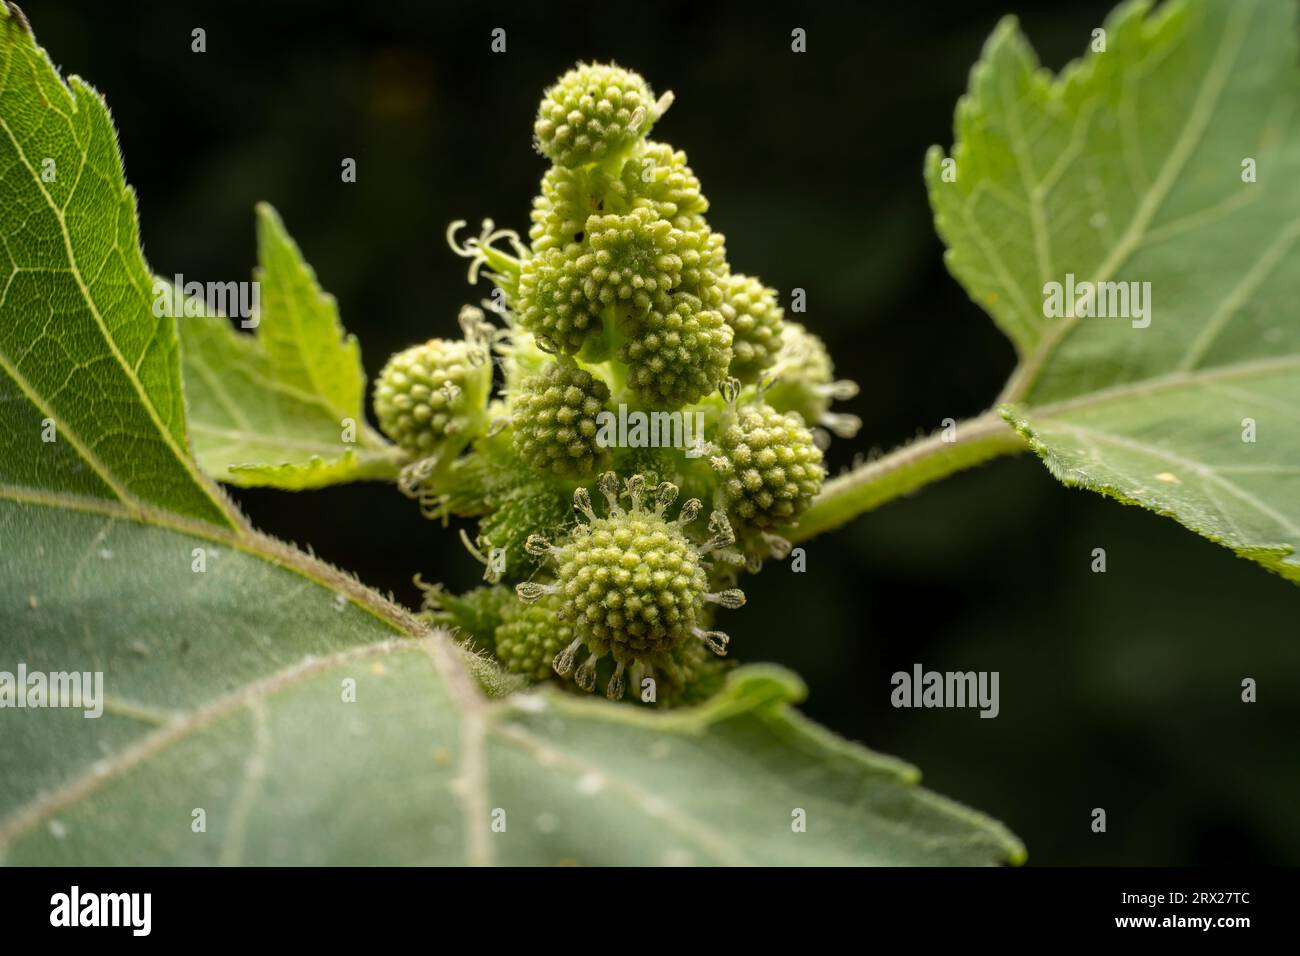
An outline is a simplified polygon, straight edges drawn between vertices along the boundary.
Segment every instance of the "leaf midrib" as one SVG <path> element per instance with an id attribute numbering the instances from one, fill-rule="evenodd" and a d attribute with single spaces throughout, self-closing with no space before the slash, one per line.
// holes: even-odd
<path id="1" fill-rule="evenodd" d="M 1027 414 L 1039 419 L 1054 418 L 1076 411 L 1085 411 L 1117 402 L 1179 388 L 1191 388 L 1258 374 L 1294 369 L 1300 372 L 1300 355 L 1281 358 L 1262 359 L 1168 374 L 1102 389 L 1072 398 L 1037 406 L 1031 404 L 1023 406 Z"/>

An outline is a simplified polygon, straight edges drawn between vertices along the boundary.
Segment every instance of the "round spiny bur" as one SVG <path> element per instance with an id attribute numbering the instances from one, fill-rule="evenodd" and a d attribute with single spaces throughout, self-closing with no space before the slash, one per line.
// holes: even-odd
<path id="1" fill-rule="evenodd" d="M 374 389 L 374 406 L 381 430 L 405 450 L 416 457 L 428 457 L 449 446 L 461 446 L 488 426 L 486 409 L 492 378 L 492 363 L 485 347 L 465 341 L 433 339 L 395 354 L 380 373 Z"/>
<path id="2" fill-rule="evenodd" d="M 580 167 L 620 153 L 643 136 L 657 118 L 660 111 L 650 87 L 639 74 L 611 64 L 582 64 L 562 76 L 544 95 L 534 127 L 538 150 L 559 166 Z"/>
<path id="3" fill-rule="evenodd" d="M 576 265 L 583 278 L 582 287 L 587 299 L 596 311 L 613 304 L 627 304 L 640 314 L 649 309 L 656 295 L 669 292 L 682 281 L 683 259 L 677 252 L 678 243 L 688 237 L 649 210 L 641 207 L 626 215 L 593 215 L 587 219 L 585 233 L 588 250 L 577 258 Z"/>
<path id="4" fill-rule="evenodd" d="M 724 634 L 699 628 L 705 601 L 739 608 L 745 597 L 736 589 L 710 593 L 703 555 L 735 542 L 724 515 L 715 511 L 709 523 L 714 536 L 700 546 L 687 537 L 684 527 L 697 517 L 701 507 L 697 498 L 686 502 L 675 521 L 663 515 L 677 498 L 677 487 L 664 482 L 653 489 L 653 503 L 646 508 L 647 485 L 640 474 L 629 479 L 622 495 L 618 478 L 608 471 L 599 482 L 608 505 L 607 516 L 597 517 L 585 487 L 574 492 L 575 507 L 585 518 L 556 546 L 535 535 L 528 543 L 530 553 L 552 559 L 556 581 L 552 585 L 522 584 L 516 589 L 523 600 L 559 599 L 559 614 L 573 626 L 573 640 L 557 654 L 552 666 L 563 677 L 571 673 L 581 689 L 592 690 L 599 660 L 610 654 L 616 667 L 605 692 L 613 699 L 623 696 L 626 666 L 649 666 L 688 639 L 699 639 L 721 656 L 729 641 Z M 585 646 L 588 656 L 575 671 L 579 650 Z M 622 497 L 632 501 L 627 511 L 618 504 Z"/>
<path id="5" fill-rule="evenodd" d="M 855 382 L 834 379 L 834 368 L 828 351 L 821 339 L 796 322 L 786 321 L 783 326 L 781 347 L 771 370 L 776 380 L 764 397 L 767 402 L 779 411 L 796 411 L 807 423 L 824 426 L 842 437 L 852 437 L 862 425 L 858 416 L 830 412 L 833 401 L 853 398 L 859 392 Z"/>
<path id="6" fill-rule="evenodd" d="M 728 410 L 723 419 L 716 443 L 720 452 L 711 462 L 720 475 L 728 513 L 745 526 L 763 529 L 789 524 L 798 518 L 821 488 L 824 476 L 821 451 L 815 443 L 811 432 L 798 415 L 779 413 L 766 404 L 751 404 Z"/>
<path id="7" fill-rule="evenodd" d="M 752 384 L 757 380 L 761 372 L 772 364 L 781 347 L 783 311 L 777 303 L 775 293 L 756 279 L 740 274 L 731 274 L 724 283 L 725 297 L 721 312 L 733 332 L 731 375 L 745 384 Z"/>
<path id="8" fill-rule="evenodd" d="M 731 346 L 732 334 L 720 311 L 704 308 L 698 298 L 684 293 L 662 299 L 643 316 L 635 318 L 628 324 L 628 339 L 619 355 L 628 368 L 628 385 L 648 404 L 654 407 L 676 409 L 696 402 L 716 388 L 724 376 L 732 358 Z"/>
<path id="9" fill-rule="evenodd" d="M 699 180 L 687 164 L 686 154 L 680 150 L 676 151 L 668 144 L 647 141 L 643 143 L 636 154 L 623 167 L 619 179 L 610 184 L 610 189 L 628 206 L 645 206 L 653 210 L 657 217 L 676 223 L 680 217 L 704 214 L 710 205 L 702 193 Z"/>
<path id="10" fill-rule="evenodd" d="M 495 655 L 507 670 L 540 681 L 550 676 L 554 659 L 574 638 L 573 626 L 560 617 L 561 598 L 557 595 L 546 595 L 535 603 L 528 604 L 515 600 L 503 612 L 502 623 L 495 632 Z"/>
<path id="11" fill-rule="evenodd" d="M 602 176 L 552 165 L 543 176 L 540 195 L 534 198 L 529 235 L 534 254 L 552 248 L 562 249 L 571 243 L 581 243 L 585 237 L 586 221 L 590 215 L 600 212 L 603 203 L 602 192 L 608 185 L 608 180 Z"/>
<path id="12" fill-rule="evenodd" d="M 513 397 L 512 430 L 515 449 L 531 467 L 563 477 L 578 478 L 590 476 L 607 461 L 608 452 L 597 443 L 597 415 L 605 409 L 611 393 L 605 382 L 570 362 L 559 361 L 549 364 L 540 373 L 525 380 Z"/>
<path id="13" fill-rule="evenodd" d="M 574 243 L 563 249 L 551 248 L 529 258 L 523 265 L 520 273 L 517 312 L 519 323 L 540 340 L 547 340 L 564 353 L 577 353 L 589 337 L 602 331 L 602 322 L 592 312 L 583 291 L 583 277 L 575 264 L 582 250 Z"/>

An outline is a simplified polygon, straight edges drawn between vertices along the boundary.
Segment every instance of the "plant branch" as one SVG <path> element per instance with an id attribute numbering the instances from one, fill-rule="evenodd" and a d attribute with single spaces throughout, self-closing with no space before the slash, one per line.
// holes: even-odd
<path id="1" fill-rule="evenodd" d="M 841 526 L 856 517 L 892 500 L 956 472 L 985 462 L 993 458 L 1025 451 L 1026 444 L 1002 419 L 995 409 L 961 422 L 953 427 L 951 440 L 946 440 L 944 430 L 901 447 L 886 455 L 861 465 L 829 481 L 796 526 L 783 532 L 783 536 L 796 543 Z"/>

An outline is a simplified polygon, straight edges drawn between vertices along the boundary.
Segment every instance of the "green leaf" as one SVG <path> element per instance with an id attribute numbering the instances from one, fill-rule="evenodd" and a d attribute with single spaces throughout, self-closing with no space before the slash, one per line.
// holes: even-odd
<path id="1" fill-rule="evenodd" d="M 175 325 L 155 318 L 113 132 L 103 101 L 75 77 L 64 87 L 49 60 L 17 22 L 0 18 L 0 238 L 12 258 L 2 316 L 0 542 L 0 696 L 16 704 L 16 673 L 88 672 L 82 708 L 4 707 L 0 754 L 0 860 L 10 863 L 764 863 L 994 863 L 1024 859 L 1022 846 L 995 822 L 916 787 L 916 771 L 816 729 L 789 706 L 803 694 L 795 678 L 771 668 L 741 669 L 706 706 L 667 712 L 573 697 L 557 690 L 531 693 L 344 573 L 249 528 L 186 454 Z M 39 158 L 47 155 L 74 179 L 41 183 Z M 59 441 L 41 442 L 40 417 L 55 421 Z"/>
<path id="2" fill-rule="evenodd" d="M 66 86 L 14 17 L 6 15 L 0 26 L 0 208 L 3 218 L 0 270 L 0 486 L 31 497 L 71 495 L 119 504 L 134 511 L 162 510 L 220 526 L 232 523 L 218 492 L 205 482 L 188 454 L 184 402 L 177 373 L 177 345 L 172 319 L 152 315 L 152 280 L 138 245 L 134 193 L 125 185 L 113 127 L 102 101 L 76 77 Z"/>
<path id="3" fill-rule="evenodd" d="M 1172 0 L 1153 13 L 1149 3 L 1128 3 L 1107 19 L 1104 52 L 1091 51 L 1055 78 L 1043 70 L 1013 21 L 1005 21 L 991 37 L 956 113 L 955 182 L 938 147 L 927 158 L 927 183 L 950 269 L 1014 343 L 1021 361 L 1002 398 L 1004 414 L 1060 480 L 1157 511 L 1293 580 L 1300 581 L 1300 325 L 1295 304 L 1300 297 L 1300 81 L 1295 3 L 1267 0 Z M 1047 284 L 1065 281 L 1150 283 L 1149 318 L 1046 318 Z M 1257 182 L 1247 182 L 1248 160 L 1253 161 Z"/>
<path id="4" fill-rule="evenodd" d="M 217 314 L 180 318 L 185 387 L 197 458 L 209 474 L 231 484 L 299 490 L 359 480 L 395 478 L 404 457 L 365 421 L 365 379 L 356 338 L 343 332 L 335 300 L 323 291 L 272 207 L 264 202 L 257 207 L 259 268 L 254 277 L 260 288 L 260 308 L 253 336 L 238 333 L 230 320 Z"/>

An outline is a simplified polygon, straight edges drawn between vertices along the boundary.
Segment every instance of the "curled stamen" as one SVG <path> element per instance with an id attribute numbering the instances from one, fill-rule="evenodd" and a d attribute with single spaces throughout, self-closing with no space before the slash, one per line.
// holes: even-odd
<path id="1" fill-rule="evenodd" d="M 636 512 L 641 510 L 645 492 L 645 479 L 643 475 L 637 474 L 627 480 L 627 494 L 632 503 L 632 510 Z"/>
<path id="2" fill-rule="evenodd" d="M 430 457 L 415 461 L 403 467 L 399 475 L 398 488 L 406 497 L 414 498 L 422 497 L 425 484 L 432 475 L 437 463 L 436 458 Z"/>
<path id="3" fill-rule="evenodd" d="M 555 585 L 543 585 L 533 582 L 523 582 L 516 585 L 516 592 L 521 601 L 530 604 L 549 594 L 557 593 L 558 589 Z"/>
<path id="4" fill-rule="evenodd" d="M 594 689 L 597 667 L 599 659 L 595 653 L 589 655 L 577 670 L 574 675 L 575 682 L 582 690 L 590 692 Z"/>
<path id="5" fill-rule="evenodd" d="M 677 522 L 681 527 L 692 522 L 697 518 L 702 508 L 702 502 L 697 498 L 691 498 L 684 503 L 678 515 Z"/>
<path id="6" fill-rule="evenodd" d="M 862 426 L 862 419 L 854 414 L 827 412 L 822 416 L 820 423 L 841 438 L 853 438 Z"/>
<path id="7" fill-rule="evenodd" d="M 719 391 L 725 402 L 729 405 L 734 405 L 737 401 L 740 395 L 742 387 L 741 382 L 737 379 L 733 377 L 724 380 L 719 386 Z"/>
<path id="8" fill-rule="evenodd" d="M 537 534 L 532 534 L 528 538 L 525 544 L 525 551 L 529 554 L 535 557 L 543 557 L 557 553 L 558 549 L 553 546 L 544 536 Z"/>
<path id="9" fill-rule="evenodd" d="M 553 339 L 545 335 L 537 335 L 535 338 L 535 343 L 540 351 L 550 355 L 557 355 L 561 352 Z"/>
<path id="10" fill-rule="evenodd" d="M 462 543 L 471 556 L 481 563 L 485 565 L 489 563 L 488 559 L 477 546 L 469 537 L 465 529 L 461 528 L 459 531 L 459 536 Z"/>
<path id="11" fill-rule="evenodd" d="M 422 489 L 412 496 L 417 500 L 421 515 L 427 520 L 440 521 L 443 527 L 448 527 L 450 516 L 450 495 L 446 493 L 441 493 L 428 489 Z"/>
<path id="12" fill-rule="evenodd" d="M 793 546 L 791 542 L 783 537 L 765 531 L 762 535 L 762 540 L 768 545 L 770 556 L 777 560 L 783 560 L 788 557 Z"/>
<path id="13" fill-rule="evenodd" d="M 462 389 L 452 381 L 448 380 L 441 385 L 439 390 L 446 398 L 449 404 L 455 402 L 462 392 Z"/>
<path id="14" fill-rule="evenodd" d="M 663 512 L 672 505 L 678 496 L 679 490 L 677 486 L 669 482 L 662 482 L 655 489 L 655 517 L 662 517 Z"/>
<path id="15" fill-rule="evenodd" d="M 745 594 L 739 588 L 732 588 L 717 592 L 711 592 L 704 595 L 705 599 L 728 609 L 736 609 L 742 607 L 746 602 Z"/>
<path id="16" fill-rule="evenodd" d="M 613 701 L 621 700 L 625 692 L 624 669 L 625 671 L 625 663 L 621 661 L 616 664 L 615 672 L 607 684 L 606 693 L 607 698 Z"/>
<path id="17" fill-rule="evenodd" d="M 637 132 L 645 121 L 648 114 L 644 106 L 639 106 L 633 113 L 629 121 L 628 126 L 629 131 Z"/>
<path id="18" fill-rule="evenodd" d="M 556 655 L 552 664 L 553 668 L 558 675 L 566 678 L 573 670 L 577 651 L 582 645 L 581 637 L 572 641 L 566 648 Z"/>
<path id="19" fill-rule="evenodd" d="M 621 514 L 622 510 L 618 503 L 620 484 L 618 477 L 612 470 L 602 474 L 598 482 L 599 491 L 606 497 L 609 513 L 613 515 Z"/>
<path id="20" fill-rule="evenodd" d="M 483 219 L 480 236 L 467 239 L 460 245 L 456 240 L 456 233 L 468 224 L 463 220 L 457 220 L 450 223 L 446 233 L 447 244 L 458 255 L 469 259 L 468 276 L 470 284 L 477 283 L 481 266 L 489 263 L 498 268 L 502 266 L 518 271 L 521 260 L 529 254 L 516 231 L 508 229 L 497 229 L 492 219 Z M 515 258 L 500 250 L 493 248 L 493 244 L 504 239 L 516 253 Z"/>
<path id="21" fill-rule="evenodd" d="M 512 423 L 509 417 L 496 417 L 490 424 L 486 436 L 490 438 L 499 434 Z"/>
<path id="22" fill-rule="evenodd" d="M 704 554 L 719 548 L 727 547 L 735 542 L 735 534 L 726 516 L 720 511 L 712 511 L 709 520 L 709 530 L 712 536 L 699 547 L 699 553 Z"/>
<path id="23" fill-rule="evenodd" d="M 859 387 L 856 382 L 849 380 L 839 380 L 822 386 L 819 390 L 824 394 L 836 400 L 849 400 L 859 395 Z"/>
<path id="24" fill-rule="evenodd" d="M 591 504 L 590 496 L 588 490 L 584 487 L 580 487 L 574 490 L 574 508 L 587 518 L 589 522 L 593 522 L 597 520 Z"/>
<path id="25" fill-rule="evenodd" d="M 449 223 L 445 235 L 446 241 L 453 252 L 459 256 L 469 258 L 475 255 L 470 245 L 474 240 L 467 240 L 463 246 L 456 243 L 456 233 L 467 226 L 467 220 L 459 219 Z"/>
<path id="26" fill-rule="evenodd" d="M 693 632 L 715 655 L 722 656 L 726 655 L 730 639 L 725 633 L 717 631 L 707 631 L 696 627 Z"/>

